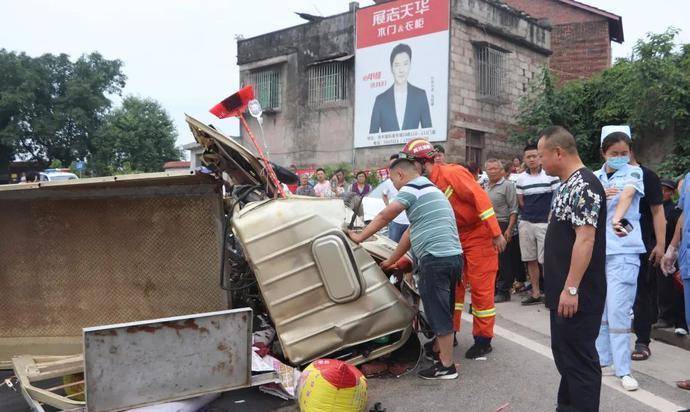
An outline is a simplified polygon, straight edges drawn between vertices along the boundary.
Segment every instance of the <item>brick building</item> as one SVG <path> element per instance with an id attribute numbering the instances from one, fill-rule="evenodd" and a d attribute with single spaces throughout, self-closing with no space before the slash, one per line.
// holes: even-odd
<path id="1" fill-rule="evenodd" d="M 389 146 L 353 149 L 355 14 L 359 4 L 350 2 L 350 11 L 327 17 L 303 15 L 309 22 L 301 25 L 247 39 L 238 39 L 238 61 L 241 85 L 253 83 L 264 109 L 264 129 L 272 160 L 280 164 L 302 166 L 348 162 L 358 168 L 384 166 L 390 154 L 397 152 L 401 146 Z M 551 52 L 551 29 L 549 25 L 496 0 L 451 0 L 450 67 L 448 103 L 448 141 L 444 143 L 449 160 L 460 162 L 482 161 L 489 157 L 508 158 L 522 150 L 507 143 L 508 128 L 518 111 L 518 100 L 528 89 L 528 84 L 547 63 Z M 496 84 L 478 80 L 489 76 L 499 80 Z"/>
<path id="2" fill-rule="evenodd" d="M 544 19 L 552 25 L 551 46 L 553 53 L 550 59 L 549 67 L 558 76 L 561 81 L 567 81 L 577 79 L 585 79 L 611 66 L 611 41 L 622 43 L 624 39 L 621 17 L 606 11 L 572 0 L 502 0 L 516 9 L 522 10 L 535 18 Z"/>

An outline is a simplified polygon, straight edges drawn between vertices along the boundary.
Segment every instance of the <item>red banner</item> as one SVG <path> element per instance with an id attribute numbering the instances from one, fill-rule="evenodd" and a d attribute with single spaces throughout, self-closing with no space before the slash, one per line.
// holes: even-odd
<path id="1" fill-rule="evenodd" d="M 356 17 L 356 41 L 358 49 L 376 45 L 442 31 L 449 29 L 449 0 L 398 0 L 374 6 L 358 9 Z"/>

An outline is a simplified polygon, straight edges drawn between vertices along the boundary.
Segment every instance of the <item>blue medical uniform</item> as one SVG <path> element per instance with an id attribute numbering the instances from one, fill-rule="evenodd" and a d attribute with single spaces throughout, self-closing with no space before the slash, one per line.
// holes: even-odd
<path id="1" fill-rule="evenodd" d="M 609 178 L 607 175 L 605 165 L 595 174 L 605 188 L 616 188 L 622 190 L 628 187 L 633 187 L 636 193 L 629 208 L 624 217 L 633 225 L 633 231 L 625 237 L 617 237 L 611 224 L 622 193 L 607 201 L 606 246 L 606 273 L 607 289 L 606 302 L 596 346 L 602 366 L 615 365 L 615 376 L 622 377 L 631 373 L 631 346 L 630 341 L 632 308 L 635 298 L 640 262 L 640 255 L 646 251 L 641 235 L 639 205 L 641 199 L 644 195 L 643 173 L 640 167 L 627 164 L 618 170 Z"/>
<path id="2" fill-rule="evenodd" d="M 681 241 L 679 251 L 678 265 L 680 270 L 684 288 L 685 312 L 688 329 L 690 329 L 690 172 L 685 177 L 684 182 L 681 188 L 678 206 L 684 213 L 684 223 Z"/>

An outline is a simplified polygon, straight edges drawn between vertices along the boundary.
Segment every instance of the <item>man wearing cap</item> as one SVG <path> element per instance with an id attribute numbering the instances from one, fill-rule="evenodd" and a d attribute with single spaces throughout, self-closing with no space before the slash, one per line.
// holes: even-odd
<path id="1" fill-rule="evenodd" d="M 434 160 L 435 151 L 429 142 L 423 139 L 415 139 L 406 144 L 399 156 L 414 160 L 419 172 L 424 172 L 435 185 L 443 192 L 453 208 L 455 218 L 465 258 L 464 279 L 457 284 L 455 295 L 454 329 L 459 332 L 465 297 L 465 282 L 471 286 L 474 344 L 465 354 L 466 358 L 473 359 L 484 356 L 492 351 L 491 343 L 496 313 L 494 302 L 496 275 L 498 268 L 498 253 L 505 249 L 506 241 L 497 219 L 489 196 L 477 182 L 474 176 L 464 167 L 454 164 L 437 164 Z M 436 348 L 427 348 L 436 352 Z"/>

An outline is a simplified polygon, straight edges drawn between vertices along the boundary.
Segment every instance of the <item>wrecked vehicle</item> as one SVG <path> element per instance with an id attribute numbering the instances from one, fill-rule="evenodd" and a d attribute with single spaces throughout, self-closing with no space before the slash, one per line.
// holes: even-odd
<path id="1" fill-rule="evenodd" d="M 10 368 L 13 355 L 72 355 L 82 353 L 82 329 L 86 327 L 246 307 L 252 308 L 255 317 L 266 314 L 275 330 L 277 341 L 270 350 L 287 363 L 298 367 L 321 357 L 334 357 L 357 365 L 388 354 L 403 346 L 413 335 L 413 320 L 417 310 L 409 297 L 400 293 L 401 278 L 395 285 L 377 264 L 391 254 L 396 245 L 386 238 L 376 237 L 358 246 L 350 241 L 342 230 L 357 221 L 357 215 L 340 200 L 298 197 L 274 198 L 275 189 L 258 159 L 237 142 L 191 117 L 186 119 L 196 139 L 204 148 L 203 160 L 208 173 L 196 171 L 182 174 L 162 173 L 82 179 L 62 182 L 46 182 L 0 187 L 0 225 L 5 236 L 0 245 L 0 312 L 0 367 Z"/>

